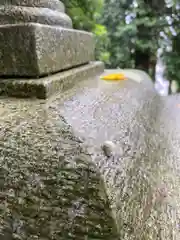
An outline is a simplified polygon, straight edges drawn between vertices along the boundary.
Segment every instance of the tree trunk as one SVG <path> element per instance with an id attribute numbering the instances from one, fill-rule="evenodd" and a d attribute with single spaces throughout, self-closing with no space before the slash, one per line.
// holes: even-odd
<path id="1" fill-rule="evenodd" d="M 151 63 L 151 56 L 149 52 L 149 51 L 144 52 L 142 51 L 143 50 L 137 49 L 135 51 L 135 68 L 138 69 L 146 71 L 148 74 L 149 72 L 149 71 Z"/>
<path id="2" fill-rule="evenodd" d="M 172 83 L 173 82 L 169 81 L 168 91 L 168 95 L 171 95 L 172 93 L 171 85 Z"/>

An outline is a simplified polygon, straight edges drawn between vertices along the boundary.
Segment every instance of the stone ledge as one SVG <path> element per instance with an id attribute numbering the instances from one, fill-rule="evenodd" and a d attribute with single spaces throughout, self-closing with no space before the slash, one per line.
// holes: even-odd
<path id="1" fill-rule="evenodd" d="M 39 79 L 8 79 L 0 80 L 0 93 L 1 97 L 3 95 L 13 97 L 18 97 L 31 98 L 33 97 L 41 99 L 45 99 L 59 92 L 64 91 L 69 88 L 70 88 L 78 81 L 92 77 L 99 74 L 103 72 L 104 68 L 104 64 L 100 62 L 92 62 L 88 64 L 83 66 L 82 66 L 69 70 L 55 74 L 51 76 L 44 77 Z"/>
<path id="2" fill-rule="evenodd" d="M 51 25 L 57 25 L 62 27 L 71 28 L 72 28 L 72 22 L 71 18 L 67 15 L 65 13 L 45 8 L 37 7 L 33 7 L 19 6 L 7 5 L 9 6 L 4 6 L 0 7 L 0 25 L 7 24 L 14 24 L 29 23 L 29 22 L 33 23 L 37 23 Z"/>
<path id="3" fill-rule="evenodd" d="M 36 77 L 43 76 L 90 62 L 94 59 L 94 49 L 95 47 L 93 35 L 87 32 L 51 26 L 34 23 L 27 24 L 17 24 L 0 26 L 0 76 Z"/>
<path id="4" fill-rule="evenodd" d="M 49 8 L 53 10 L 58 10 L 56 11 L 64 12 L 65 10 L 64 5 L 61 1 L 57 0 L 1 0 L 1 5 L 7 5 L 5 6 L 10 5 L 21 6 L 34 7 L 38 7 Z"/>

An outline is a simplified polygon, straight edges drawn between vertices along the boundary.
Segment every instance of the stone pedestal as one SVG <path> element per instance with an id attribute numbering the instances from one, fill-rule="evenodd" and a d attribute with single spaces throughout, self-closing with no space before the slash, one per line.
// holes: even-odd
<path id="1" fill-rule="evenodd" d="M 34 78 L 34 82 L 37 78 L 46 76 L 86 64 L 90 63 L 94 58 L 94 51 L 95 47 L 93 35 L 89 33 L 72 29 L 72 21 L 65 13 L 64 6 L 60 1 L 56 0 L 7 0 L 1 1 L 0 10 L 0 76 L 8 78 Z M 0 80 L 1 87 L 0 92 L 8 94 L 14 91 L 20 92 L 15 89 L 21 85 L 17 85 L 13 84 L 18 81 L 11 79 L 9 80 Z M 14 86 L 9 92 L 7 83 L 11 82 L 11 87 Z M 13 94 L 13 96 L 17 96 L 20 94 Z M 102 64 L 99 70 L 102 71 Z M 21 96 L 28 95 L 26 94 L 21 94 Z M 96 67 L 99 66 L 99 62 Z"/>

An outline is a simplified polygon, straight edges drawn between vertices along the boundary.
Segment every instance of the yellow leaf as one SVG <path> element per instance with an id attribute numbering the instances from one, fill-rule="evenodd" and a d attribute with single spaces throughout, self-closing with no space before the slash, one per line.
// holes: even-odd
<path id="1" fill-rule="evenodd" d="M 111 81 L 115 80 L 116 81 L 123 80 L 127 80 L 127 78 L 124 74 L 120 73 L 113 73 L 115 74 L 111 74 L 104 76 L 102 76 L 101 79 L 106 80 L 110 80 Z"/>

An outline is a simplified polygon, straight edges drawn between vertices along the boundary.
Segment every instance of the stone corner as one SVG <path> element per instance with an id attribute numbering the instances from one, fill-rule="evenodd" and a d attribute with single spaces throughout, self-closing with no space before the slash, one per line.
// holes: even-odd
<path id="1" fill-rule="evenodd" d="M 31 98 L 46 99 L 50 97 L 55 94 L 61 93 L 61 92 L 70 88 L 78 82 L 93 77 L 100 75 L 104 69 L 104 64 L 101 62 L 92 62 L 83 66 L 82 66 L 58 73 L 49 76 L 36 79 L 24 79 L 20 78 L 12 79 L 13 78 L 5 79 L 0 79 L 0 95 L 5 96 L 23 98 Z"/>

